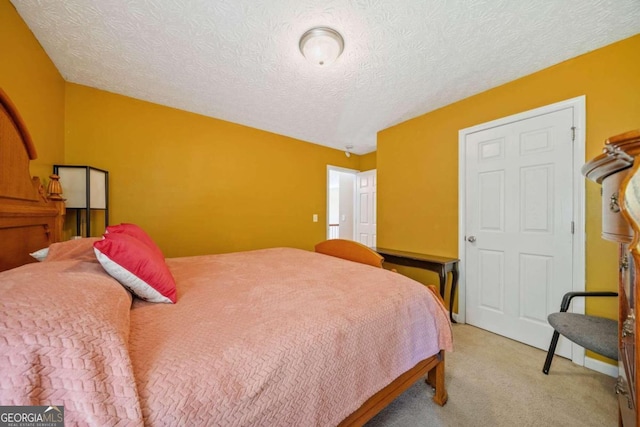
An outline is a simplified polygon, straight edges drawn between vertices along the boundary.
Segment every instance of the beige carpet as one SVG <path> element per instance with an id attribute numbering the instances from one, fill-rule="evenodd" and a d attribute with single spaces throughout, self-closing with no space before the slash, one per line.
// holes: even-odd
<path id="1" fill-rule="evenodd" d="M 615 379 L 576 365 L 564 358 L 555 357 L 548 376 L 541 372 L 546 352 L 468 325 L 453 325 L 454 337 L 454 352 L 446 355 L 446 381 L 449 399 L 445 407 L 439 407 L 431 400 L 432 392 L 422 379 L 368 423 L 366 427 L 463 426 L 617 426 L 617 401 L 614 392 Z"/>

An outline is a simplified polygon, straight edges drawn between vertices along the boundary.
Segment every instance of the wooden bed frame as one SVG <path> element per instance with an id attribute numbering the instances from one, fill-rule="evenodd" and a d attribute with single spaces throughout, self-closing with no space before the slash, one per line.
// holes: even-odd
<path id="1" fill-rule="evenodd" d="M 65 210 L 64 200 L 61 196 L 62 191 L 55 175 L 50 176 L 47 196 L 39 179 L 30 177 L 29 162 L 37 157 L 35 148 L 24 123 L 15 107 L 4 92 L 0 88 L 0 272 L 36 261 L 28 254 L 62 240 Z M 448 400 L 444 382 L 444 351 L 437 354 L 420 362 L 413 368 L 403 374 L 367 401 L 356 411 L 339 425 L 344 426 L 360 426 L 373 417 L 420 378 L 427 376 L 427 381 L 435 390 L 434 401 L 441 406 Z M 361 245 L 354 249 L 352 245 L 346 248 L 336 242 L 320 245 L 320 251 L 329 251 L 332 255 L 350 259 L 355 252 L 360 262 L 381 267 L 383 259 L 378 254 Z"/>
<path id="2" fill-rule="evenodd" d="M 386 387 L 367 400 L 362 406 L 339 424 L 340 427 L 349 426 L 361 426 L 376 415 L 417 381 L 427 375 L 427 383 L 435 389 L 435 394 L 432 400 L 442 407 L 447 401 L 448 397 L 445 386 L 444 379 L 445 374 L 444 365 L 444 351 L 441 350 L 438 354 L 419 362 L 416 366 L 403 374 Z"/>
<path id="3" fill-rule="evenodd" d="M 62 240 L 65 209 L 57 176 L 52 176 L 49 187 L 54 193 L 47 197 L 39 178 L 30 178 L 29 161 L 37 157 L 35 148 L 24 123 L 15 107 L 4 92 L 0 88 L 0 271 L 2 271 L 35 261 L 28 253 L 50 246 L 51 243 Z"/>
<path id="4" fill-rule="evenodd" d="M 446 402 L 448 397 L 444 380 L 444 351 L 440 351 L 438 354 L 419 362 L 416 366 L 403 374 L 386 387 L 367 400 L 361 407 L 342 422 L 339 426 L 361 426 L 374 416 L 410 387 L 418 380 L 427 375 L 427 381 L 435 390 L 434 401 L 442 407 Z M 316 252 L 376 267 L 381 268 L 385 259 L 379 254 L 368 247 L 355 241 L 342 239 L 331 239 L 318 243 L 315 247 Z M 429 286 L 430 290 L 444 303 L 434 286 Z"/>

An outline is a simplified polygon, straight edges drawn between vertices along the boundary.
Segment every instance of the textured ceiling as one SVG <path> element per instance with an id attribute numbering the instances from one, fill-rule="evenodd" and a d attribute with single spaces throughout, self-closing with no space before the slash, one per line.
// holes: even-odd
<path id="1" fill-rule="evenodd" d="M 640 32 L 640 0 L 349 0 L 335 1 L 291 0 L 11 0 L 66 80 L 340 149 L 353 144 L 353 152 L 361 154 L 375 150 L 377 132 L 392 125 Z M 345 39 L 344 53 L 329 69 L 309 65 L 297 49 L 300 36 L 313 26 L 329 26 L 339 31 Z"/>

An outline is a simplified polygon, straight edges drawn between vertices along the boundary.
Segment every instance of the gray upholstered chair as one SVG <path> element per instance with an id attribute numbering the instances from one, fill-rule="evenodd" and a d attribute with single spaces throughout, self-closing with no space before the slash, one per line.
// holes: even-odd
<path id="1" fill-rule="evenodd" d="M 584 348 L 614 360 L 618 360 L 618 325 L 617 321 L 596 316 L 572 313 L 567 312 L 573 297 L 590 297 L 594 296 L 603 297 L 618 297 L 617 292 L 569 292 L 563 296 L 560 312 L 549 314 L 548 320 L 554 331 L 543 369 L 543 374 L 548 374 L 560 334 Z"/>

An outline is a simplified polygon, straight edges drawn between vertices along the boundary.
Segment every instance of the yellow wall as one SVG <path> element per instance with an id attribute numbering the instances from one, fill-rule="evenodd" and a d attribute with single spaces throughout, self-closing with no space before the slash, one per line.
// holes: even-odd
<path id="1" fill-rule="evenodd" d="M 458 248 L 458 130 L 510 115 L 586 94 L 587 124 L 586 158 L 591 158 L 599 153 L 606 138 L 640 126 L 640 34 L 630 38 L 565 62 L 405 122 L 379 133 L 377 154 L 378 184 L 378 241 L 380 246 L 457 257 Z M 586 210 L 587 214 L 586 266 L 587 290 L 616 290 L 617 264 L 616 245 L 600 239 L 601 221 L 599 187 L 588 181 Z M 616 301 L 587 302 L 587 312 L 617 318 Z M 437 284 L 437 276 L 432 275 L 430 281 Z"/>
<path id="2" fill-rule="evenodd" d="M 31 135 L 39 158 L 31 163 L 31 174 L 40 177 L 44 184 L 52 172 L 52 164 L 64 162 L 64 80 L 37 40 L 8 0 L 0 0 L 0 86 L 13 102 L 21 115 Z"/>
<path id="3" fill-rule="evenodd" d="M 375 168 L 375 154 L 346 158 L 341 150 L 334 150 L 262 131 L 66 83 L 31 32 L 8 0 L 0 0 L 0 51 L 3 55 L 0 70 L 0 86 L 10 97 L 23 117 L 38 152 L 38 159 L 31 162 L 31 173 L 46 181 L 53 164 L 88 164 L 111 171 L 111 223 L 127 221 L 139 223 L 149 231 L 169 256 L 228 251 L 283 245 L 310 249 L 316 242 L 325 239 L 326 203 L 326 164 L 364 170 Z M 74 220 L 71 215 L 67 222 L 67 235 L 73 234 Z M 315 212 L 320 218 L 316 224 L 310 220 Z"/>
<path id="4" fill-rule="evenodd" d="M 360 156 L 360 163 L 359 170 L 361 171 L 365 171 L 369 170 L 376 169 L 376 166 L 377 154 L 375 151 L 370 153 Z"/>
<path id="5" fill-rule="evenodd" d="M 146 229 L 170 257 L 197 254 L 226 252 L 276 246 L 288 246 L 311 249 L 315 243 L 325 239 L 326 209 L 326 182 L 327 164 L 355 169 L 359 168 L 360 156 L 345 157 L 344 152 L 243 126 L 190 113 L 74 84 L 68 83 L 66 89 L 66 162 L 70 164 L 88 164 L 110 171 L 111 223 L 134 222 Z M 318 214 L 319 222 L 312 222 L 312 214 Z"/>

